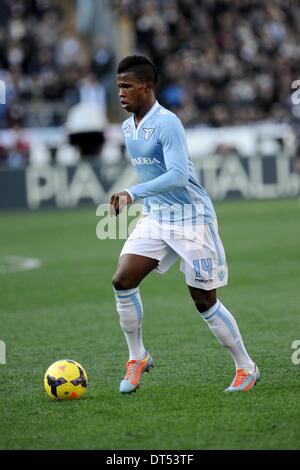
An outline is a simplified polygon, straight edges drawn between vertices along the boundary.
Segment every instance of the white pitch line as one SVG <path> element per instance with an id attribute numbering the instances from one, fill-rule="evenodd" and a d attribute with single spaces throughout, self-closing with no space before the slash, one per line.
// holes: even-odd
<path id="1" fill-rule="evenodd" d="M 35 269 L 39 268 L 42 264 L 40 260 L 32 258 L 23 257 L 12 255 L 6 255 L 4 256 L 0 256 L 0 274 L 5 274 L 24 271 Z"/>

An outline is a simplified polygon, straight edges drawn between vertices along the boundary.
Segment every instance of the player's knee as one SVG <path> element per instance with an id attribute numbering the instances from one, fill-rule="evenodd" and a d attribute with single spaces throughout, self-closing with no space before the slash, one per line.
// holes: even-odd
<path id="1" fill-rule="evenodd" d="M 198 297 L 196 296 L 195 300 L 194 298 L 195 305 L 197 309 L 200 313 L 203 313 L 209 310 L 215 303 L 215 299 L 214 299 L 209 296 L 202 296 Z"/>
<path id="2" fill-rule="evenodd" d="M 121 274 L 116 273 L 113 277 L 112 281 L 113 287 L 117 290 L 128 290 L 133 288 L 136 287 L 128 277 Z"/>

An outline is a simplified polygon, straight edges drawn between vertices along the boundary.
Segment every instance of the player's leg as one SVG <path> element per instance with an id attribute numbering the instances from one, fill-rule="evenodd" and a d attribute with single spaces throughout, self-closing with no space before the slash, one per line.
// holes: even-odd
<path id="1" fill-rule="evenodd" d="M 143 217 L 138 222 L 134 230 L 125 243 L 122 250 L 116 272 L 113 278 L 113 283 L 115 294 L 117 310 L 119 315 L 120 321 L 129 349 L 129 360 L 127 364 L 127 372 L 125 377 L 120 386 L 121 393 L 130 393 L 138 388 L 141 374 L 149 369 L 153 364 L 153 360 L 150 355 L 146 352 L 142 338 L 142 328 L 143 308 L 139 291 L 139 283 L 153 270 L 163 273 L 167 271 L 177 259 L 177 254 L 160 238 L 160 230 L 156 230 L 154 222 L 147 217 Z"/>
<path id="2" fill-rule="evenodd" d="M 218 340 L 222 346 L 226 348 L 231 355 L 235 363 L 236 369 L 236 375 L 231 385 L 227 390 L 230 391 L 238 391 L 249 390 L 259 379 L 259 372 L 256 366 L 250 357 L 246 349 L 240 332 L 236 320 L 226 307 L 217 298 L 216 289 L 210 290 L 199 289 L 194 287 L 188 286 L 196 307 L 200 315 L 207 324 L 210 330 Z"/>
<path id="3" fill-rule="evenodd" d="M 114 288 L 115 289 L 120 291 L 137 288 L 138 286 L 145 277 L 158 266 L 159 261 L 145 256 L 134 254 L 123 254 L 119 259 L 118 265 L 112 281 Z"/>
<path id="4" fill-rule="evenodd" d="M 244 345 L 238 326 L 233 316 L 217 298 L 216 293 L 216 289 L 226 285 L 228 280 L 228 271 L 224 249 L 222 242 L 219 236 L 217 223 L 205 224 L 197 227 L 196 237 L 192 240 L 187 233 L 186 239 L 169 241 L 173 248 L 181 258 L 181 270 L 185 275 L 185 279 L 200 315 L 207 323 L 212 333 L 216 336 L 219 341 L 229 352 L 234 359 L 237 371 L 237 375 L 233 383 L 229 388 L 230 391 L 250 389 L 259 377 L 259 373 L 255 365 L 249 356 Z"/>
<path id="5" fill-rule="evenodd" d="M 138 287 L 140 283 L 158 264 L 158 260 L 134 254 L 125 254 L 120 257 L 117 269 L 112 282 L 113 282 L 117 311 L 119 316 L 120 324 L 125 336 L 127 342 L 129 353 L 129 359 L 126 365 L 126 374 L 120 385 L 120 389 L 121 393 L 130 393 L 134 391 L 138 388 L 142 373 L 149 370 L 153 365 L 153 360 L 149 353 L 145 350 L 142 337 L 142 329 L 143 307 Z"/>
<path id="6" fill-rule="evenodd" d="M 117 310 L 119 317 L 120 323 L 126 339 L 129 351 L 129 360 L 141 360 L 146 357 L 146 353 L 143 342 L 142 331 L 143 307 L 138 287 L 140 283 L 152 270 L 156 268 L 158 264 L 158 260 L 134 254 L 125 254 L 120 257 L 117 269 L 112 281 L 114 289 Z"/>

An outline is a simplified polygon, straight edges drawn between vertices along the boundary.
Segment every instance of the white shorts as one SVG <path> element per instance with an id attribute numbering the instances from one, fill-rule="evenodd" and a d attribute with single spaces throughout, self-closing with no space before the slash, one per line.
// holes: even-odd
<path id="1" fill-rule="evenodd" d="M 135 254 L 158 260 L 159 264 L 155 270 L 162 274 L 169 270 L 179 256 L 181 258 L 180 271 L 184 273 L 187 286 L 193 287 L 206 290 L 211 290 L 226 285 L 228 281 L 228 270 L 223 245 L 218 233 L 218 229 L 217 222 L 209 224 L 198 225 L 196 228 L 184 229 L 172 226 L 162 225 L 153 219 L 145 216 L 138 221 L 135 228 L 125 243 L 121 252 L 120 256 L 127 254 Z"/>

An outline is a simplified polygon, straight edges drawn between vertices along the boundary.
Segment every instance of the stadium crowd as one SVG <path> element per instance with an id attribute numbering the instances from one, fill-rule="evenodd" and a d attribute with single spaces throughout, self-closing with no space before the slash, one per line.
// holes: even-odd
<path id="1" fill-rule="evenodd" d="M 93 102 L 98 104 L 106 117 L 106 91 L 107 77 L 113 65 L 113 55 L 103 36 L 91 38 L 83 32 L 77 33 L 85 19 L 77 16 L 84 10 L 76 7 L 78 0 L 4 0 L 0 0 L 0 81 L 5 84 L 5 105 L 0 105 L 0 129 L 9 129 L 9 131 L 0 135 L 0 160 L 9 166 L 17 168 L 27 163 L 29 150 L 24 128 L 60 126 L 66 121 L 67 114 L 71 107 L 79 103 Z"/>
<path id="2" fill-rule="evenodd" d="M 293 0 L 275 0 L 262 2 L 258 0 L 111 0 L 116 19 L 126 18 L 130 28 L 134 31 L 135 50 L 152 58 L 160 73 L 158 100 L 178 115 L 186 126 L 202 125 L 215 127 L 269 120 L 296 123 L 296 135 L 300 134 L 298 123 L 300 118 L 299 106 L 292 106 L 292 81 L 299 79 L 300 61 L 300 2 Z M 26 162 L 28 155 L 28 144 L 21 129 L 29 127 L 59 126 L 65 122 L 68 110 L 78 102 L 97 101 L 105 113 L 107 91 L 112 85 L 110 78 L 115 66 L 115 54 L 103 36 L 90 37 L 86 20 L 88 16 L 92 17 L 92 0 L 0 0 L 0 79 L 6 85 L 6 106 L 0 105 L 0 129 L 12 130 L 5 143 L 0 141 L 0 161 L 9 161 L 11 166 L 19 166 L 20 161 Z M 80 11 L 83 17 L 76 20 Z"/>
<path id="3" fill-rule="evenodd" d="M 272 119 L 278 121 L 289 121 L 291 116 L 291 106 L 290 99 L 292 81 L 299 78 L 300 60 L 299 38 L 300 34 L 300 2 L 285 0 L 262 1 L 254 0 L 115 0 L 115 6 L 119 14 L 133 19 L 136 45 L 137 50 L 150 56 L 158 67 L 161 75 L 159 91 L 160 102 L 173 109 L 187 125 L 202 124 L 214 126 L 233 124 L 241 124 L 264 119 Z"/>
<path id="4" fill-rule="evenodd" d="M 55 0 L 0 0 L 0 79 L 6 84 L 6 107 L 0 106 L 0 129 L 17 124 L 21 124 L 27 127 L 60 125 L 64 121 L 66 110 L 82 98 L 88 95 L 90 91 L 100 95 L 104 93 L 101 89 L 101 81 L 111 68 L 113 58 L 112 54 L 106 46 L 104 38 L 98 36 L 92 44 L 77 32 L 64 7 L 67 2 Z"/>

